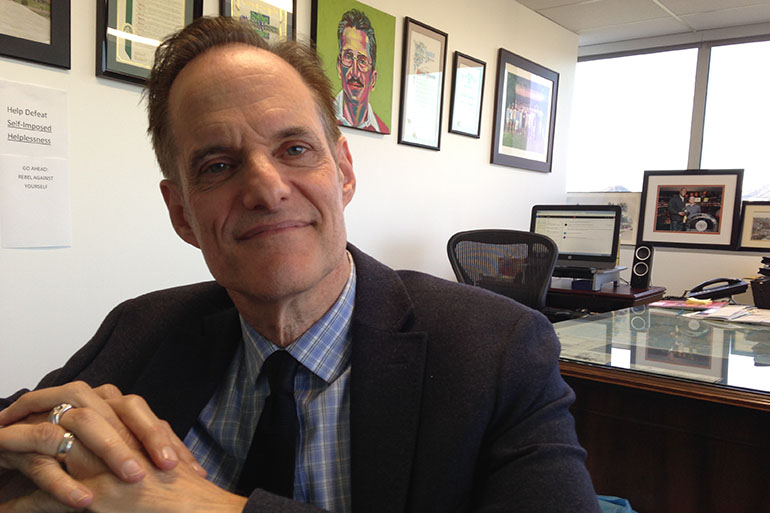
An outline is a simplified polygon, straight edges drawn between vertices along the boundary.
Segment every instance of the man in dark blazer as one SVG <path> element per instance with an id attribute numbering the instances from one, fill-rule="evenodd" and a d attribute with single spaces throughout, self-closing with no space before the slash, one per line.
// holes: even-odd
<path id="1" fill-rule="evenodd" d="M 574 396 L 557 371 L 559 344 L 549 323 L 539 314 L 499 295 L 414 272 L 391 270 L 347 244 L 342 211 L 354 194 L 355 182 L 348 145 L 335 124 L 331 90 L 315 53 L 293 42 L 273 49 L 235 20 L 224 18 L 198 20 L 160 48 L 149 86 L 150 131 L 164 178 L 161 188 L 175 229 L 183 240 L 200 248 L 216 281 L 161 291 L 125 302 L 110 313 L 94 337 L 64 367 L 46 376 L 34 392 L 21 392 L 0 403 L 0 475 L 20 497 L 0 506 L 0 511 L 61 511 L 84 507 L 95 512 L 190 512 L 337 511 L 344 512 L 599 511 L 568 409 Z M 243 474 L 249 474 L 248 442 L 218 435 L 217 422 L 236 426 L 257 420 L 242 416 L 255 386 L 247 378 L 252 354 L 257 369 L 275 353 L 287 353 L 301 364 L 293 383 L 313 378 L 306 356 L 296 348 L 309 341 L 341 347 L 342 387 L 320 410 L 297 394 L 300 431 L 292 490 L 284 496 L 259 487 L 240 490 Z M 326 467 L 336 468 L 340 477 L 316 487 Z M 318 444 L 312 438 L 331 423 L 339 428 Z M 302 458 L 332 449 L 317 465 Z M 255 387 L 272 390 L 260 373 Z M 266 343 L 270 357 L 253 350 Z M 332 311 L 343 321 L 327 322 Z M 266 402 L 257 390 L 255 404 Z M 342 326 L 339 335 L 326 327 Z"/>
<path id="2" fill-rule="evenodd" d="M 685 204 L 687 200 L 687 188 L 681 188 L 678 194 L 673 195 L 669 201 L 667 209 L 668 209 L 670 220 L 670 231 L 684 231 L 684 218 L 686 214 Z"/>

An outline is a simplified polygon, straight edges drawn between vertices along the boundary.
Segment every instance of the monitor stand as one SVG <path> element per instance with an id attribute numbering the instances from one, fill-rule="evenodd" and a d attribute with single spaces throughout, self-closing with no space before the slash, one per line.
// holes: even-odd
<path id="1" fill-rule="evenodd" d="M 620 280 L 620 272 L 628 268 L 625 266 L 617 266 L 614 268 L 608 269 L 586 268 L 556 268 L 553 273 L 553 277 L 572 278 L 572 289 L 579 289 L 588 290 L 599 291 L 604 284 L 611 282 L 616 282 Z"/>

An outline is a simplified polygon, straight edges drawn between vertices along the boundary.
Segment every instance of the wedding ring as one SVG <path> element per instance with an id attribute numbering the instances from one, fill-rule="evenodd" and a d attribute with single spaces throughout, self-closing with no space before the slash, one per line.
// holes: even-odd
<path id="1" fill-rule="evenodd" d="M 59 425 L 61 416 L 66 412 L 73 408 L 73 405 L 66 403 L 62 403 L 52 409 L 48 417 L 48 421 L 56 425 Z"/>
<path id="2" fill-rule="evenodd" d="M 62 440 L 57 449 L 56 458 L 60 463 L 64 462 L 67 454 L 71 449 L 73 445 L 75 440 L 75 436 L 70 432 L 65 432 Z"/>

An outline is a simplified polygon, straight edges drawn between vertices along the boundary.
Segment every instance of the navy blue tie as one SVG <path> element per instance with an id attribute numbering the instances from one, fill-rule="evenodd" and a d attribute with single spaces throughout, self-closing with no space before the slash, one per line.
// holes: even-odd
<path id="1" fill-rule="evenodd" d="M 250 448 L 239 479 L 237 490 L 240 495 L 248 496 L 255 488 L 261 488 L 267 491 L 290 498 L 293 496 L 296 449 L 299 428 L 294 397 L 294 380 L 299 362 L 283 349 L 271 354 L 264 363 L 261 372 L 267 376 L 271 394 L 267 398 L 251 443 Z"/>

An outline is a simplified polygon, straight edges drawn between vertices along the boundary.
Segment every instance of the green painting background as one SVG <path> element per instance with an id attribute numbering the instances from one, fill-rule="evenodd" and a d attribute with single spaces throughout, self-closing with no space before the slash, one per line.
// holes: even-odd
<path id="1" fill-rule="evenodd" d="M 395 17 L 374 8 L 353 0 L 318 0 L 318 11 L 316 23 L 316 38 L 317 50 L 323 59 L 325 72 L 332 82 L 332 86 L 335 96 L 342 88 L 336 66 L 336 61 L 339 50 L 337 38 L 337 27 L 342 16 L 347 11 L 356 7 L 367 15 L 374 29 L 377 43 L 377 57 L 376 68 L 378 75 L 376 85 L 370 96 L 370 102 L 374 110 L 391 131 L 394 64 L 395 30 Z"/>

